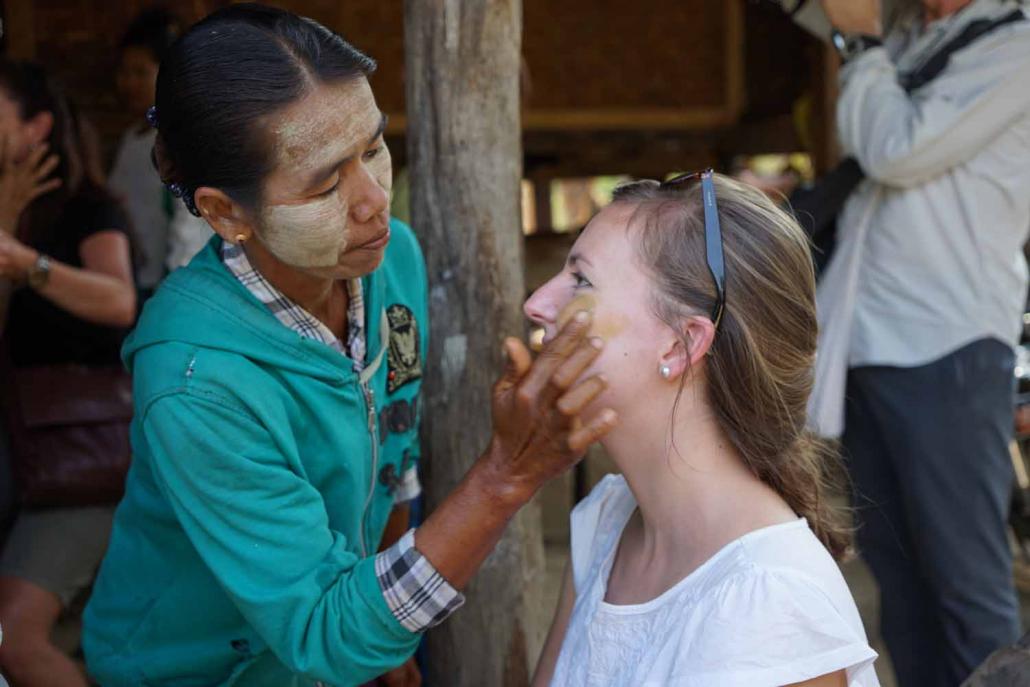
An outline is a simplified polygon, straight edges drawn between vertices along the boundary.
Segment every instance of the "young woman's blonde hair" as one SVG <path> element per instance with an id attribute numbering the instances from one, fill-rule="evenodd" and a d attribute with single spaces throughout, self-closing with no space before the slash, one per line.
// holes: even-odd
<path id="1" fill-rule="evenodd" d="M 714 184 L 723 240 L 725 268 L 725 309 L 706 362 L 707 394 L 719 424 L 752 472 L 781 495 L 797 514 L 806 518 L 816 535 L 836 558 L 843 556 L 851 537 L 842 515 L 827 501 L 828 464 L 837 458 L 833 450 L 806 430 L 806 406 L 812 386 L 817 332 L 814 271 L 808 239 L 798 224 L 757 189 L 716 174 Z M 630 230 L 637 234 L 640 261 L 653 278 L 655 315 L 685 337 L 683 325 L 685 317 L 713 312 L 717 292 L 706 262 L 704 215 L 700 183 L 668 189 L 653 181 L 639 181 L 617 188 L 613 202 L 635 205 Z"/>

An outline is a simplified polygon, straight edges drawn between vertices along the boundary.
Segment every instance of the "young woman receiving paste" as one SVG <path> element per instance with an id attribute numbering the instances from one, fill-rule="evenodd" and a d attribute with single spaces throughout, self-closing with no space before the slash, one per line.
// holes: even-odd
<path id="1" fill-rule="evenodd" d="M 804 430 L 816 340 L 813 270 L 806 238 L 795 222 L 754 189 L 709 172 L 665 183 L 640 182 L 617 189 L 614 202 L 592 220 L 572 249 L 564 269 L 529 298 L 524 311 L 553 340 L 571 311 L 593 303 L 595 334 L 605 339 L 605 349 L 585 374 L 604 374 L 609 387 L 583 414 L 588 422 L 603 405 L 619 412 L 619 425 L 601 441 L 623 474 L 606 477 L 571 515 L 571 559 L 559 605 L 533 684 L 540 686 L 719 686 L 778 687 L 784 685 L 872 687 L 878 684 L 872 665 L 876 655 L 868 645 L 856 607 L 833 558 L 843 555 L 848 539 L 823 492 L 823 450 Z"/>
<path id="2" fill-rule="evenodd" d="M 234 5 L 215 13 L 189 30 L 162 60 L 151 122 L 157 129 L 155 155 L 162 177 L 190 210 L 207 221 L 217 234 L 188 266 L 173 273 L 148 303 L 122 354 L 135 375 L 134 460 L 107 553 L 84 618 L 84 650 L 92 675 L 106 687 L 147 684 L 262 685 L 359 684 L 387 674 L 389 685 L 417 685 L 419 677 L 410 658 L 424 630 L 444 620 L 463 600 L 460 592 L 498 540 L 507 522 L 545 481 L 564 470 L 615 423 L 610 411 L 581 423 L 577 415 L 605 386 L 595 375 L 573 384 L 600 351 L 600 342 L 587 338 L 589 315 L 576 315 L 535 361 L 515 339 L 506 343 L 510 367 L 494 390 L 494 434 L 488 449 L 456 488 L 419 529 L 407 531 L 407 502 L 418 494 L 418 398 L 426 347 L 427 274 L 411 229 L 389 218 L 390 158 L 382 138 L 385 120 L 366 81 L 375 64 L 322 25 L 282 11 L 255 5 Z"/>

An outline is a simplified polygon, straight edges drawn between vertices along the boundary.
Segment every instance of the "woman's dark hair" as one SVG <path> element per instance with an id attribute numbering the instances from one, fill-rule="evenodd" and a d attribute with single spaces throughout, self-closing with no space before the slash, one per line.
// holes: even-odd
<path id="1" fill-rule="evenodd" d="M 252 208 L 260 203 L 261 183 L 273 166 L 272 141 L 262 128 L 265 118 L 303 97 L 318 85 L 369 76 L 377 64 L 330 30 L 316 22 L 285 11 L 256 4 L 237 4 L 215 12 L 189 29 L 170 49 L 160 65 L 156 93 L 157 139 L 155 145 L 155 161 L 164 182 L 179 185 L 190 198 L 199 185 L 219 188 L 237 201 Z"/>
<path id="2" fill-rule="evenodd" d="M 119 50 L 123 52 L 126 48 L 133 47 L 143 48 L 148 51 L 156 64 L 160 64 L 166 54 L 182 32 L 182 24 L 176 16 L 166 9 L 162 8 L 153 8 L 142 12 L 135 18 L 125 31 L 119 45 Z"/>
<path id="3" fill-rule="evenodd" d="M 49 112 L 54 120 L 48 140 L 50 152 L 58 154 L 59 162 L 53 174 L 63 182 L 59 188 L 37 199 L 32 205 L 32 227 L 44 226 L 55 219 L 67 200 L 79 194 L 106 196 L 102 175 L 102 165 L 99 159 L 99 150 L 92 127 L 81 117 L 62 89 L 39 64 L 0 58 L 0 87 L 17 106 L 21 120 L 26 121 L 43 112 Z"/>

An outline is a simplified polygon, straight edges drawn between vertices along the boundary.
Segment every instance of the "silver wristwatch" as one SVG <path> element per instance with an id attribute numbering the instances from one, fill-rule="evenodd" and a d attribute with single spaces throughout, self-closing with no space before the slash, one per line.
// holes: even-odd
<path id="1" fill-rule="evenodd" d="M 876 37 L 858 34 L 844 34 L 834 29 L 831 34 L 832 43 L 843 62 L 847 62 L 870 48 L 882 46 L 882 41 Z"/>
<path id="2" fill-rule="evenodd" d="M 43 288 L 49 280 L 51 266 L 49 257 L 41 253 L 33 265 L 28 271 L 27 276 L 27 282 L 30 287 L 37 290 Z"/>

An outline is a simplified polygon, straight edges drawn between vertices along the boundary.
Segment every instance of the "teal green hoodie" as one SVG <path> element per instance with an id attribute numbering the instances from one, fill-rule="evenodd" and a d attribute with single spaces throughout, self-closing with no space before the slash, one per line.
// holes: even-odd
<path id="1" fill-rule="evenodd" d="M 90 672 L 105 687 L 152 685 L 307 685 L 319 681 L 335 685 L 361 684 L 403 663 L 415 649 L 420 636 L 403 628 L 385 604 L 374 570 L 374 556 L 393 504 L 391 486 L 418 457 L 416 407 L 428 333 L 425 266 L 411 229 L 395 220 L 382 267 L 364 279 L 369 370 L 382 361 L 366 384 L 352 369 L 352 361 L 326 345 L 302 337 L 285 326 L 234 277 L 220 260 L 221 241 L 216 238 L 186 267 L 173 273 L 146 307 L 136 330 L 125 343 L 123 357 L 134 374 L 133 461 L 109 546 L 84 617 L 83 644 Z"/>

